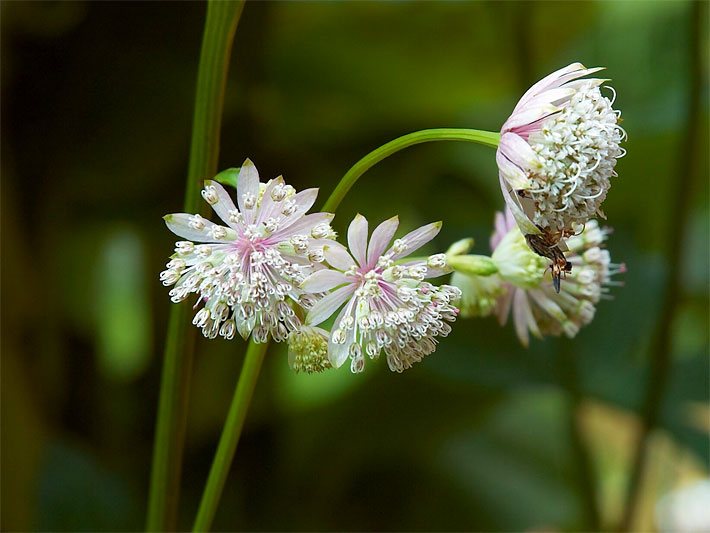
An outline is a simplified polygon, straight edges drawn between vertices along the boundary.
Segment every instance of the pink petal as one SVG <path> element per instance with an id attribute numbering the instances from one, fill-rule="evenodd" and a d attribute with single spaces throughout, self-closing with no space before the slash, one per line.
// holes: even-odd
<path id="1" fill-rule="evenodd" d="M 316 293 L 329 291 L 338 286 L 346 283 L 350 283 L 351 281 L 346 275 L 338 271 L 328 269 L 324 269 L 316 272 L 307 277 L 301 284 L 301 289 L 309 293 Z"/>
<path id="2" fill-rule="evenodd" d="M 508 132 L 503 134 L 498 148 L 498 152 L 507 158 L 513 164 L 524 170 L 532 169 L 538 162 L 538 157 L 527 142 L 518 135 L 512 132 Z"/>
<path id="3" fill-rule="evenodd" d="M 369 267 L 373 267 L 381 255 L 382 255 L 392 239 L 398 227 L 399 223 L 398 216 L 394 216 L 378 225 L 372 234 L 369 244 L 367 256 L 367 263 Z"/>
<path id="4" fill-rule="evenodd" d="M 530 321 L 529 315 L 531 315 L 531 312 L 525 291 L 520 289 L 516 289 L 513 299 L 513 318 L 515 330 L 519 340 L 523 346 L 528 347 L 529 345 L 529 336 L 528 325 Z"/>
<path id="5" fill-rule="evenodd" d="M 491 251 L 495 250 L 502 239 L 508 232 L 508 229 L 506 225 L 505 216 L 502 212 L 495 212 L 494 225 L 495 229 L 490 239 L 490 245 Z"/>
<path id="6" fill-rule="evenodd" d="M 394 260 L 404 257 L 420 248 L 433 239 L 440 231 L 442 224 L 441 222 L 435 222 L 419 228 L 402 237 L 405 245 L 402 251 L 398 253 L 393 253 L 392 258 Z"/>
<path id="7" fill-rule="evenodd" d="M 368 223 L 365 217 L 359 214 L 358 213 L 348 227 L 348 242 L 349 248 L 354 258 L 360 266 L 366 265 L 367 261 L 366 257 L 368 233 Z"/>
<path id="8" fill-rule="evenodd" d="M 355 266 L 355 262 L 344 246 L 333 241 L 333 244 L 324 246 L 323 250 L 325 258 L 329 265 L 341 271 L 345 271 L 354 266 Z"/>
<path id="9" fill-rule="evenodd" d="M 204 184 L 215 188 L 218 198 L 218 200 L 215 204 L 211 206 L 214 211 L 220 218 L 223 221 L 229 226 L 238 230 L 238 226 L 234 223 L 230 221 L 230 217 L 229 215 L 230 211 L 237 210 L 229 194 L 221 184 L 215 181 L 209 180 L 205 180 Z"/>
<path id="10" fill-rule="evenodd" d="M 500 297 L 496 303 L 496 314 L 500 325 L 504 326 L 507 322 L 510 311 L 513 298 L 516 289 L 513 289 L 510 285 L 506 285 L 506 293 Z"/>
<path id="11" fill-rule="evenodd" d="M 306 324 L 313 326 L 320 324 L 329 318 L 350 296 L 356 289 L 356 284 L 349 284 L 334 291 L 328 294 L 313 305 L 309 311 L 306 318 Z"/>

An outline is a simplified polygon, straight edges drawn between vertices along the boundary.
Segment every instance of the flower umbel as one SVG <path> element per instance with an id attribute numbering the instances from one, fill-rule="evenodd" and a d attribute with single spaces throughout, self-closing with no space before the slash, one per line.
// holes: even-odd
<path id="1" fill-rule="evenodd" d="M 176 242 L 175 253 L 159 277 L 165 286 L 174 285 L 170 292 L 171 300 L 177 304 L 193 293 L 198 295 L 196 306 L 204 304 L 194 317 L 193 324 L 201 328 L 205 337 L 214 338 L 219 335 L 231 340 L 237 332 L 246 339 L 252 332 L 254 341 L 265 342 L 270 335 L 277 343 L 284 340 L 301 324 L 290 303 L 299 304 L 307 309 L 315 300 L 314 295 L 305 295 L 298 285 L 323 261 L 323 247 L 335 235 L 329 225 L 334 215 L 327 213 L 306 214 L 317 198 L 317 189 L 308 189 L 298 193 L 280 177 L 261 184 L 255 166 L 248 159 L 241 168 L 237 184 L 237 208 L 225 189 L 217 182 L 206 180 L 202 196 L 227 226 L 215 224 L 197 215 L 181 213 L 164 216 L 168 227 L 174 234 L 189 240 Z"/>
<path id="2" fill-rule="evenodd" d="M 587 221 L 584 232 L 567 240 L 568 251 L 565 258 L 574 266 L 558 294 L 552 285 L 550 271 L 540 267 L 539 262 L 542 258 L 527 248 L 525 240 L 509 211 L 505 216 L 501 213 L 496 214 L 496 230 L 491 239 L 494 250 L 492 257 L 498 266 L 498 274 L 505 283 L 506 291 L 498 300 L 496 311 L 501 324 L 505 324 L 512 307 L 514 325 L 518 338 L 525 347 L 529 342 L 529 332 L 538 337 L 564 334 L 568 337 L 574 337 L 584 325 L 590 323 L 594 316 L 597 304 L 609 291 L 608 286 L 621 284 L 610 279 L 614 274 L 626 272 L 625 265 L 611 263 L 609 252 L 602 247 L 609 233 L 608 229 L 600 228 L 596 220 Z"/>
<path id="3" fill-rule="evenodd" d="M 288 356 L 289 364 L 296 373 L 304 372 L 309 374 L 322 372 L 332 367 L 328 358 L 328 341 L 329 335 L 327 331 L 316 327 L 302 326 L 290 333 L 288 339 Z"/>
<path id="4" fill-rule="evenodd" d="M 424 280 L 449 273 L 444 254 L 433 255 L 426 259 L 402 263 L 397 262 L 434 238 L 441 228 L 440 222 L 426 225 L 394 241 L 391 247 L 387 248 L 398 227 L 398 218 L 394 217 L 383 222 L 374 230 L 368 244 L 368 221 L 358 214 L 349 226 L 348 237 L 349 250 L 336 243 L 324 246 L 325 259 L 332 269 L 316 271 L 301 284 L 305 291 L 317 293 L 332 291 L 312 306 L 305 321 L 310 325 L 320 324 L 332 315 L 344 304 L 333 325 L 328 348 L 329 358 L 334 367 L 340 367 L 350 356 L 352 372 L 361 372 L 365 365 L 365 354 L 374 359 L 384 350 L 390 370 L 400 372 L 410 367 L 435 350 L 438 336 L 447 336 L 451 329 L 447 322 L 453 322 L 459 311 L 453 304 L 460 296 L 460 291 L 451 285 L 435 286 Z"/>
<path id="5" fill-rule="evenodd" d="M 599 87 L 605 80 L 593 78 L 578 79 L 603 69 L 599 68 L 586 69 L 581 63 L 574 63 L 549 75 L 531 87 L 523 96 L 502 128 L 497 158 L 503 195 L 524 235 L 543 233 L 557 236 L 557 240 L 572 234 L 594 216 L 603 216 L 601 205 L 607 194 L 616 161 L 626 153 L 619 145 L 627 136 L 618 123 L 621 113 L 612 108 L 613 101 L 601 94 Z"/>

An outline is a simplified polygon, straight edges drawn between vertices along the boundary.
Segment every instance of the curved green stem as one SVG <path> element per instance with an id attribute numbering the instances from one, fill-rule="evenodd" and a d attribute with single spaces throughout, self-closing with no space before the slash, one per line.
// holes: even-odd
<path id="1" fill-rule="evenodd" d="M 194 532 L 209 531 L 237 446 L 266 351 L 269 343 L 257 343 L 250 341 L 243 366 L 223 430 L 200 504 L 193 528 Z"/>
<path id="2" fill-rule="evenodd" d="M 154 446 L 146 529 L 150 531 L 163 531 L 176 530 L 176 518 L 179 496 L 182 457 L 187 414 L 188 394 L 195 334 L 195 328 L 188 327 L 188 308 L 184 305 L 173 305 L 171 309 L 165 347 Z M 185 192 L 184 208 L 186 212 L 197 212 L 199 204 L 199 187 L 202 180 L 216 174 L 217 169 L 221 120 L 228 66 L 234 34 L 243 6 L 243 1 L 231 2 L 208 2 L 206 19 L 198 71 L 189 166 Z"/>
<path id="3" fill-rule="evenodd" d="M 408 147 L 426 142 L 441 141 L 459 141 L 475 143 L 497 148 L 500 138 L 500 133 L 469 129 L 439 128 L 418 131 L 402 136 L 387 143 L 372 151 L 356 163 L 342 178 L 324 205 L 322 211 L 331 212 L 335 211 L 347 193 L 361 176 L 374 165 L 393 154 Z"/>

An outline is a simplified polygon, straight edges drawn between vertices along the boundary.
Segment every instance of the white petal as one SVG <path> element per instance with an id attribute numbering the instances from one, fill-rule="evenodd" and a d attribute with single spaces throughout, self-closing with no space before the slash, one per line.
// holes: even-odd
<path id="1" fill-rule="evenodd" d="M 291 199 L 296 202 L 296 207 L 294 211 L 291 215 L 282 218 L 281 223 L 281 228 L 286 229 L 300 219 L 312 206 L 314 204 L 318 194 L 318 188 L 312 188 L 300 192 L 295 195 Z"/>
<path id="2" fill-rule="evenodd" d="M 341 272 L 328 269 L 324 269 L 316 272 L 307 277 L 301 284 L 301 289 L 309 293 L 326 292 L 340 285 L 351 282 L 347 276 Z"/>
<path id="3" fill-rule="evenodd" d="M 530 184 L 526 173 L 519 167 L 511 162 L 499 149 L 496 153 L 496 160 L 500 173 L 514 190 L 521 190 L 529 188 Z"/>
<path id="4" fill-rule="evenodd" d="M 544 91 L 553 88 L 561 86 L 565 81 L 569 81 L 569 75 L 573 79 L 586 75 L 589 71 L 580 63 L 573 63 L 548 75 L 530 87 L 520 99 L 515 109 L 516 111 L 526 104 L 530 100 Z"/>
<path id="5" fill-rule="evenodd" d="M 426 260 L 416 260 L 402 263 L 401 266 L 405 267 L 422 266 L 426 267 L 426 272 L 424 276 L 425 279 L 439 277 L 443 275 L 449 274 L 454 270 L 450 267 L 446 266 L 439 268 L 433 268 L 428 266 Z"/>
<path id="6" fill-rule="evenodd" d="M 403 250 L 398 253 L 393 253 L 392 258 L 394 260 L 404 257 L 410 254 L 423 246 L 434 238 L 439 232 L 443 224 L 439 221 L 439 222 L 430 223 L 417 229 L 402 237 L 402 239 L 405 243 Z"/>
<path id="7" fill-rule="evenodd" d="M 374 266 L 379 258 L 384 252 L 392 239 L 398 227 L 399 223 L 398 216 L 394 216 L 378 225 L 373 232 L 369 243 L 367 255 L 367 264 L 370 266 Z"/>
<path id="8" fill-rule="evenodd" d="M 566 103 L 577 90 L 571 83 L 562 87 L 554 88 L 543 92 L 530 99 L 526 104 L 525 109 L 547 104 L 548 105 L 559 106 Z"/>
<path id="9" fill-rule="evenodd" d="M 345 271 L 354 266 L 355 266 L 355 262 L 344 246 L 336 242 L 331 245 L 327 245 L 323 247 L 324 256 L 329 265 L 339 270 Z"/>
<path id="10" fill-rule="evenodd" d="M 528 316 L 531 315 L 531 312 L 525 291 L 521 289 L 516 289 L 513 298 L 513 318 L 515 330 L 519 340 L 523 346 L 528 347 L 529 345 L 529 332 L 528 328 L 529 320 Z"/>
<path id="11" fill-rule="evenodd" d="M 190 221 L 194 215 L 183 213 L 177 213 L 164 216 L 167 227 L 175 234 L 190 241 L 210 243 L 227 242 L 235 239 L 237 235 L 235 231 L 231 228 L 223 228 L 226 233 L 225 237 L 220 239 L 214 238 L 209 230 L 217 225 L 208 220 L 202 218 L 201 221 L 204 225 L 201 229 L 196 229 L 190 226 Z"/>
<path id="12" fill-rule="evenodd" d="M 356 289 L 356 284 L 349 284 L 334 291 L 328 294 L 313 305 L 309 311 L 306 318 L 306 324 L 313 326 L 320 324 L 329 318 L 350 296 Z"/>
<path id="13" fill-rule="evenodd" d="M 344 343 L 340 344 L 336 344 L 333 340 L 332 333 L 329 339 L 328 348 L 328 354 L 329 360 L 334 368 L 339 368 L 348 359 L 350 346 L 355 342 L 354 336 L 355 332 L 354 328 L 349 330 Z M 334 322 L 333 330 L 338 328 L 344 316 L 352 314 L 353 303 L 352 302 L 343 308 Z"/>
<path id="14" fill-rule="evenodd" d="M 501 130 L 503 132 L 515 132 L 524 129 L 532 124 L 537 122 L 561 110 L 563 108 L 551 104 L 546 103 L 539 104 L 529 108 L 527 107 L 513 113 L 504 124 Z"/>
<path id="15" fill-rule="evenodd" d="M 507 206 L 521 231 L 524 235 L 535 234 L 540 234 L 541 232 L 525 214 L 519 200 L 517 193 L 510 191 L 509 186 L 501 174 L 499 179 L 503 196 Z"/>
<path id="16" fill-rule="evenodd" d="M 367 261 L 367 257 L 366 253 L 367 249 L 368 229 L 368 223 L 365 217 L 359 214 L 357 214 L 350 224 L 348 230 L 348 245 L 353 257 L 357 261 L 360 266 L 364 266 Z"/>
<path id="17" fill-rule="evenodd" d="M 553 318 L 562 324 L 568 320 L 566 315 L 560 306 L 544 293 L 544 292 L 537 290 L 530 290 L 529 293 L 533 300 L 546 312 Z"/>
<path id="18" fill-rule="evenodd" d="M 255 223 L 258 224 L 262 223 L 270 217 L 278 218 L 280 214 L 279 209 L 284 204 L 275 202 L 274 201 L 271 196 L 272 190 L 278 185 L 282 185 L 284 182 L 282 175 L 268 182 L 264 192 L 258 211 L 258 216 Z"/>
<path id="19" fill-rule="evenodd" d="M 211 206 L 217 215 L 229 226 L 237 229 L 237 227 L 234 223 L 230 221 L 230 217 L 229 215 L 230 211 L 236 210 L 236 207 L 227 191 L 222 185 L 215 181 L 209 180 L 204 181 L 205 186 L 211 186 L 215 188 L 218 198 L 218 202 Z"/>
<path id="20" fill-rule="evenodd" d="M 246 210 L 244 206 L 244 194 L 250 194 L 257 198 L 259 193 L 259 175 L 257 170 L 253 163 L 247 158 L 241 167 L 237 180 L 237 200 L 240 211 L 249 222 L 253 221 L 253 217 L 256 207 L 250 210 Z"/>
<path id="21" fill-rule="evenodd" d="M 301 217 L 300 219 L 292 224 L 288 227 L 279 230 L 269 237 L 268 242 L 277 242 L 285 239 L 293 235 L 300 234 L 305 234 L 310 235 L 311 230 L 320 223 L 325 222 L 330 223 L 334 217 L 334 215 L 330 213 L 313 213 Z"/>

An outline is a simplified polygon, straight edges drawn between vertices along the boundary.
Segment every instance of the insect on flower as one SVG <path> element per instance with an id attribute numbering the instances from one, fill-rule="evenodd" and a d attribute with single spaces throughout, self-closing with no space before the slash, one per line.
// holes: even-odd
<path id="1" fill-rule="evenodd" d="M 572 271 L 572 263 L 567 260 L 561 248 L 566 247 L 559 237 L 544 232 L 538 235 L 532 234 L 524 235 L 528 246 L 538 255 L 550 259 L 552 262 L 549 268 L 552 274 L 553 284 L 556 292 L 559 293 L 561 285 L 561 278 Z"/>

